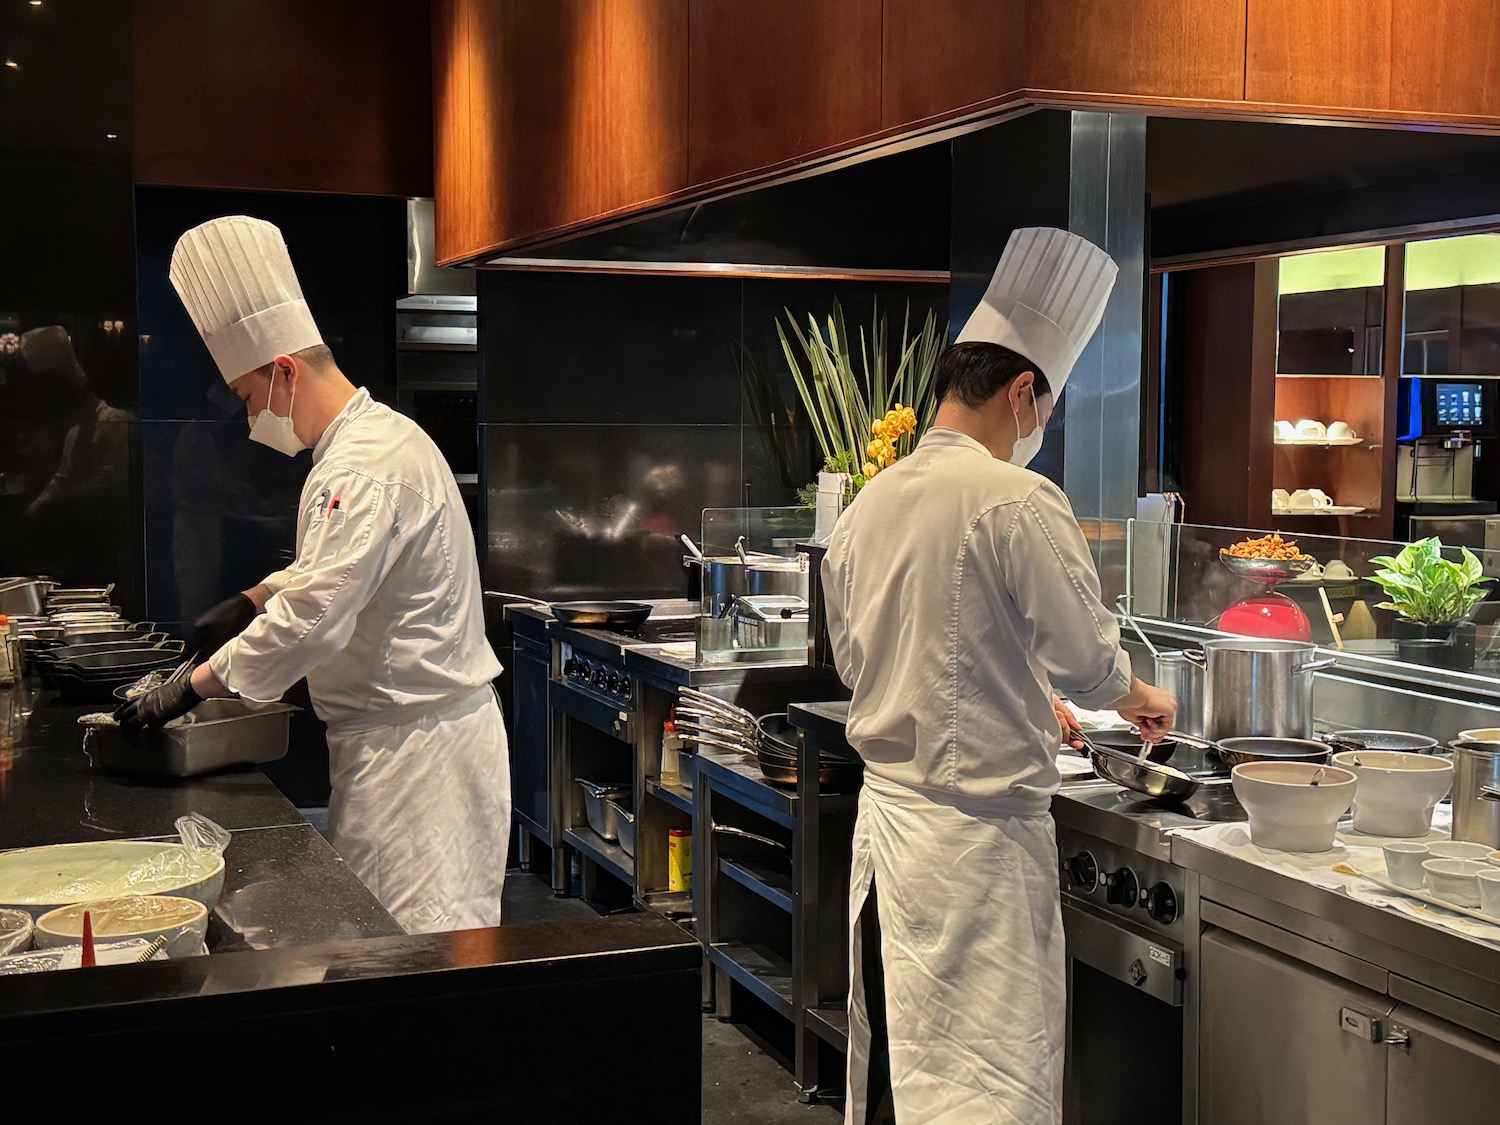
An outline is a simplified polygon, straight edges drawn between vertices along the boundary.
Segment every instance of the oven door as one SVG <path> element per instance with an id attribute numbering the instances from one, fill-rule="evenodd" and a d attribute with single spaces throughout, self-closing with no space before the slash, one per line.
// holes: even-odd
<path id="1" fill-rule="evenodd" d="M 604 700 L 564 680 L 554 679 L 549 686 L 549 703 L 552 709 L 597 731 L 629 743 L 634 740 L 634 711 L 621 708 L 619 703 Z"/>
<path id="2" fill-rule="evenodd" d="M 1070 1125 L 1138 1125 L 1143 1122 L 1170 1123 L 1184 1121 L 1184 1031 L 1185 961 L 1182 947 L 1145 928 L 1064 894 L 1062 910 L 1067 947 L 1068 1012 L 1064 1092 L 1064 1122 Z"/>

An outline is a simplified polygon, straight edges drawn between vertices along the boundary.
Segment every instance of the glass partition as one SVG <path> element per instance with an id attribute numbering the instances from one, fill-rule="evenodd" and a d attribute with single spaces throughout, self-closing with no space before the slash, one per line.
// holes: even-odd
<path id="1" fill-rule="evenodd" d="M 736 555 L 736 544 L 742 536 L 746 551 L 791 556 L 797 554 L 796 543 L 811 539 L 814 531 L 815 513 L 814 509 L 798 506 L 773 507 L 711 508 L 703 510 L 702 532 L 699 544 L 705 555 L 712 557 L 730 557 Z"/>
<path id="2" fill-rule="evenodd" d="M 1500 592 L 1489 586 L 1490 599 L 1480 603 L 1459 633 L 1460 654 L 1435 650 L 1445 639 L 1451 648 L 1454 630 L 1423 630 L 1403 621 L 1395 612 L 1378 608 L 1388 597 L 1371 578 L 1373 557 L 1396 554 L 1407 544 L 1342 536 L 1300 535 L 1286 537 L 1316 562 L 1308 572 L 1294 578 L 1251 579 L 1233 571 L 1220 557 L 1221 550 L 1268 533 L 1261 530 L 1131 520 L 1127 529 L 1128 559 L 1124 588 L 1132 596 L 1136 614 L 1230 634 L 1306 640 L 1334 649 L 1336 624 L 1343 651 L 1377 659 L 1500 676 Z M 1500 552 L 1475 550 L 1486 575 L 1500 576 Z M 1459 547 L 1444 548 L 1444 557 L 1460 559 Z"/>

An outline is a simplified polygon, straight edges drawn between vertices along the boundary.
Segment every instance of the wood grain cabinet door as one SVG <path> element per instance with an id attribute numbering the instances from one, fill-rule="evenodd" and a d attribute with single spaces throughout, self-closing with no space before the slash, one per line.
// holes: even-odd
<path id="1" fill-rule="evenodd" d="M 1493 0 L 1394 0 L 1392 19 L 1393 54 L 1391 80 L 1391 108 L 1406 111 L 1500 117 L 1500 4 Z"/>
<path id="2" fill-rule="evenodd" d="M 1027 7 L 1028 86 L 1035 89 L 1196 99 L 1239 100 L 1244 92 L 1246 0 L 1034 0 Z"/>
<path id="3" fill-rule="evenodd" d="M 1330 108 L 1386 109 L 1390 105 L 1392 44 L 1392 0 L 1248 0 L 1245 99 L 1251 102 Z"/>
<path id="4" fill-rule="evenodd" d="M 879 130 L 881 118 L 881 0 L 689 0 L 689 180 L 696 185 L 788 161 L 800 156 L 847 144 Z"/>
<path id="5" fill-rule="evenodd" d="M 1019 90 L 1024 87 L 1026 0 L 884 0 L 882 36 L 882 128 L 890 129 L 948 113 Z"/>

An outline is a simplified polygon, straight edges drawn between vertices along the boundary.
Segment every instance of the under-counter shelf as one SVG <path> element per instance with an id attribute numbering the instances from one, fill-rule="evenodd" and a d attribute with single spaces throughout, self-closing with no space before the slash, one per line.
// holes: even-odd
<path id="1" fill-rule="evenodd" d="M 702 773 L 712 771 L 717 779 L 714 783 L 720 790 L 781 826 L 791 828 L 795 826 L 797 795 L 794 790 L 778 788 L 767 781 L 755 760 L 732 752 L 700 747 L 697 751 L 700 772 L 699 783 L 704 783 Z"/>
<path id="2" fill-rule="evenodd" d="M 608 842 L 588 828 L 567 829 L 564 834 L 565 842 L 576 849 L 586 858 L 595 862 L 628 886 L 634 887 L 634 861 L 618 843 Z"/>
<path id="3" fill-rule="evenodd" d="M 847 1010 L 844 1006 L 837 1008 L 810 1008 L 806 1010 L 806 1027 L 821 1039 L 839 1051 L 847 1054 L 849 1021 Z"/>
<path id="4" fill-rule="evenodd" d="M 646 782 L 646 793 L 661 800 L 682 812 L 691 816 L 693 812 L 693 795 L 692 791 L 680 785 L 664 782 L 658 777 L 647 777 Z"/>
<path id="5" fill-rule="evenodd" d="M 708 954 L 710 962 L 789 1020 L 793 1013 L 793 988 L 791 963 L 765 946 L 727 943 L 709 947 Z"/>
<path id="6" fill-rule="evenodd" d="M 773 867 L 742 858 L 730 859 L 720 857 L 719 866 L 726 876 L 773 905 L 788 913 L 792 912 L 792 879 L 789 873 L 780 871 Z"/>
<path id="7" fill-rule="evenodd" d="M 644 892 L 639 898 L 640 905 L 647 909 L 681 923 L 690 923 L 693 919 L 694 910 L 691 891 L 680 891 L 655 890 Z"/>

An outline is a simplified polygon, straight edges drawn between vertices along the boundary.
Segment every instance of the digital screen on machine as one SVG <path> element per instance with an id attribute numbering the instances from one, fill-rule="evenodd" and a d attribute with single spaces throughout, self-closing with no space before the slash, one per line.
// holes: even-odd
<path id="1" fill-rule="evenodd" d="M 1436 422 L 1441 427 L 1480 427 L 1484 422 L 1481 403 L 1481 383 L 1438 383 L 1436 387 Z"/>

